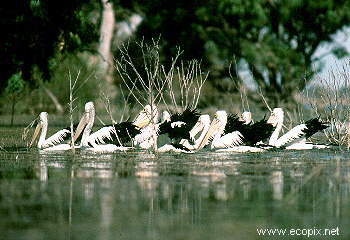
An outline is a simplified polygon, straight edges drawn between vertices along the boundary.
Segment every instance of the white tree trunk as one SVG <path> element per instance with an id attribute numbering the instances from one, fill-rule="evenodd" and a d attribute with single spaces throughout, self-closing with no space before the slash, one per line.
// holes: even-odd
<path id="1" fill-rule="evenodd" d="M 107 82 L 112 82 L 111 73 L 112 60 L 111 45 L 113 37 L 115 22 L 115 16 L 112 3 L 107 0 L 101 0 L 103 8 L 102 13 L 102 19 L 100 29 L 100 37 L 98 51 L 100 58 L 100 67 L 102 72 L 106 77 Z"/>

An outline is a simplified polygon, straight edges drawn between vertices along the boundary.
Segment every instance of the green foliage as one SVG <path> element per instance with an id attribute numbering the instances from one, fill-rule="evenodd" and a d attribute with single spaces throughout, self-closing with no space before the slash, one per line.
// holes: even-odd
<path id="1" fill-rule="evenodd" d="M 22 78 L 20 73 L 15 73 L 17 74 L 14 74 L 8 79 L 7 86 L 5 90 L 5 92 L 9 95 L 16 95 L 22 92 L 24 88 L 24 82 Z"/>
<path id="2" fill-rule="evenodd" d="M 139 5 L 134 8 L 146 16 L 145 20 L 138 33 L 140 37 L 151 39 L 155 34 L 160 33 L 165 42 L 163 46 L 164 52 L 168 58 L 173 55 L 176 50 L 176 46 L 180 45 L 184 50 L 186 58 L 204 58 L 203 63 L 211 73 L 211 83 L 219 88 L 224 79 L 228 77 L 230 63 L 233 57 L 239 62 L 243 60 L 251 73 L 256 84 L 268 95 L 276 100 L 283 99 L 289 99 L 291 94 L 296 91 L 304 88 L 307 83 L 319 69 L 312 69 L 313 63 L 313 55 L 320 44 L 331 41 L 331 35 L 350 23 L 350 0 L 339 1 L 331 0 L 320 1 L 316 0 L 278 0 L 274 1 L 258 0 L 216 0 L 190 1 L 180 0 L 169 4 L 164 0 L 158 1 L 137 1 Z M 342 57 L 348 54 L 344 49 L 334 49 L 335 56 Z M 234 74 L 233 80 L 239 87 L 241 78 Z M 228 89 L 222 86 L 223 90 Z"/>
<path id="3" fill-rule="evenodd" d="M 64 57 L 58 56 L 55 58 L 57 62 L 55 66 L 52 70 L 52 76 L 49 83 L 44 84 L 46 87 L 51 90 L 58 100 L 63 106 L 68 106 L 69 100 L 69 76 L 72 80 L 78 79 L 75 91 L 73 93 L 76 99 L 75 103 L 79 109 L 83 109 L 85 103 L 89 101 L 93 101 L 99 97 L 100 93 L 100 88 L 99 84 L 104 84 L 98 81 L 97 69 L 87 63 L 90 56 L 89 54 L 80 54 L 77 56 L 72 54 Z M 50 103 L 51 101 L 46 95 L 45 97 L 44 102 Z M 54 106 L 51 106 L 53 111 L 55 111 Z"/>
<path id="4" fill-rule="evenodd" d="M 17 100 L 18 95 L 21 93 L 24 87 L 24 82 L 21 76 L 21 73 L 17 73 L 15 74 L 14 74 L 9 78 L 7 88 L 6 86 L 5 92 L 9 95 L 11 102 L 11 126 L 13 125 L 14 117 L 15 107 Z"/>
<path id="5" fill-rule="evenodd" d="M 0 93 L 4 90 L 7 79 L 15 72 L 21 71 L 23 80 L 29 83 L 28 85 L 32 87 L 38 86 L 32 75 L 34 68 L 38 68 L 43 74 L 45 80 L 49 80 L 51 72 L 49 64 L 51 58 L 59 54 L 65 54 L 68 52 L 75 52 L 89 49 L 89 44 L 98 40 L 98 26 L 93 24 L 89 19 L 89 15 L 92 11 L 91 5 L 96 6 L 89 0 L 64 0 L 60 1 L 40 0 L 14 0 L 9 2 L 5 7 L 0 8 L 0 14 L 1 18 L 0 25 L 1 29 L 6 29 L 6 33 L 0 39 L 0 54 L 2 58 L 0 62 Z"/>
<path id="6" fill-rule="evenodd" d="M 162 64 L 169 66 L 179 47 L 184 51 L 183 60 L 201 59 L 203 70 L 211 72 L 208 80 L 216 90 L 225 91 L 234 87 L 240 88 L 241 80 L 235 71 L 228 71 L 233 58 L 239 69 L 242 64 L 251 74 L 256 84 L 269 96 L 277 101 L 287 99 L 296 91 L 304 88 L 307 83 L 319 69 L 311 69 L 315 60 L 313 55 L 320 44 L 331 41 L 331 35 L 350 24 L 350 0 L 267 0 L 180 0 L 170 2 L 166 0 L 135 1 L 123 0 L 112 0 L 116 14 L 117 21 L 124 21 L 126 17 L 135 12 L 141 15 L 144 19 L 137 33 L 136 41 L 142 39 L 148 42 L 160 35 L 162 40 Z M 28 87 L 34 88 L 39 86 L 38 79 L 34 75 L 39 72 L 42 80 L 57 79 L 52 75 L 61 63 L 59 59 L 71 53 L 75 54 L 86 51 L 95 52 L 95 45 L 98 40 L 100 17 L 100 1 L 84 0 L 64 0 L 60 1 L 40 0 L 12 0 L 6 7 L 0 8 L 0 26 L 8 32 L 0 38 L 0 54 L 3 58 L 0 62 L 0 94 L 5 90 L 7 81 L 15 72 L 22 72 L 21 77 Z M 332 50 L 334 55 L 340 58 L 348 54 L 345 48 L 337 47 Z M 226 82 L 231 78 L 231 86 Z"/>
<path id="7" fill-rule="evenodd" d="M 339 47 L 336 47 L 332 49 L 332 53 L 339 59 L 347 56 L 348 54 L 348 53 L 345 47 L 341 46 L 337 46 Z"/>

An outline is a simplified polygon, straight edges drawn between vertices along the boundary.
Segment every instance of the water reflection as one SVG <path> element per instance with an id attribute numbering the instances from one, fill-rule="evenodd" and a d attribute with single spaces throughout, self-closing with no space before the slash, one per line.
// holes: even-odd
<path id="1" fill-rule="evenodd" d="M 3 220 L 0 226 L 8 237 L 14 232 L 22 237 L 29 232 L 39 231 L 43 239 L 52 238 L 113 239 L 119 236 L 129 239 L 139 239 L 141 235 L 146 239 L 186 239 L 189 233 L 199 239 L 222 239 L 238 237 L 243 232 L 252 238 L 257 238 L 255 228 L 267 220 L 272 227 L 291 227 L 300 224 L 321 227 L 339 226 L 345 234 L 349 234 L 345 227 L 349 222 L 350 207 L 348 203 L 350 199 L 350 165 L 347 155 L 324 161 L 318 161 L 314 154 L 298 156 L 275 152 L 270 155 L 252 154 L 248 155 L 236 154 L 216 154 L 212 153 L 193 155 L 185 158 L 181 155 L 142 153 L 136 153 L 101 156 L 72 155 L 36 155 L 26 162 L 3 161 L 0 170 L 0 216 Z M 61 234 L 55 235 L 57 227 L 63 230 Z M 217 235 L 218 228 L 222 236 Z"/>
<path id="2" fill-rule="evenodd" d="M 273 196 L 271 197 L 275 200 L 282 200 L 283 198 L 283 175 L 282 171 L 273 171 L 271 175 L 270 182 L 272 186 L 273 192 Z"/>

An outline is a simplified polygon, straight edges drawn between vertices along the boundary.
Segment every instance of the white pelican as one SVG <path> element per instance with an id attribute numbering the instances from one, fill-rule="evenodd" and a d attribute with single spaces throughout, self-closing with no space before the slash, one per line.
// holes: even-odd
<path id="1" fill-rule="evenodd" d="M 128 121 L 106 126 L 95 132 L 90 135 L 91 130 L 94 122 L 95 112 L 93 103 L 91 101 L 85 105 L 85 112 L 81 119 L 74 137 L 74 140 L 78 138 L 84 128 L 83 136 L 81 141 L 81 145 L 82 149 L 90 151 L 99 152 L 112 152 L 120 150 L 127 150 L 131 148 L 127 147 L 122 146 L 132 140 L 136 135 L 140 133 L 140 127 L 148 124 L 149 119 L 148 115 L 149 113 L 148 111 L 150 107 L 149 105 L 141 112 L 134 122 L 130 122 Z"/>
<path id="2" fill-rule="evenodd" d="M 188 149 L 191 150 L 197 150 L 200 144 L 204 138 L 206 134 L 209 129 L 210 123 L 210 116 L 206 114 L 200 116 L 198 121 L 196 124 L 189 133 L 190 134 L 190 138 L 194 140 L 194 144 L 193 145 L 189 143 L 190 142 L 186 139 L 183 139 L 179 142 L 183 145 Z M 201 135 L 196 139 L 195 140 L 196 135 L 200 132 L 201 132 Z"/>
<path id="3" fill-rule="evenodd" d="M 69 139 L 70 135 L 70 130 L 66 129 L 63 129 L 54 134 L 50 137 L 46 139 L 47 130 L 48 126 L 48 113 L 46 112 L 41 112 L 39 116 L 38 123 L 29 146 L 31 147 L 39 134 L 39 133 L 41 129 L 41 133 L 38 142 L 37 147 L 45 151 L 61 151 L 70 150 L 72 147 L 68 144 L 59 144 L 62 142 Z"/>
<path id="4" fill-rule="evenodd" d="M 136 136 L 134 141 L 135 145 L 136 145 L 142 148 L 147 149 L 153 146 L 159 135 L 168 134 L 169 137 L 174 145 L 169 148 L 173 149 L 175 145 L 178 145 L 182 139 L 192 140 L 190 134 L 191 129 L 193 128 L 199 118 L 199 113 L 195 110 L 186 109 L 183 113 L 176 113 L 171 116 L 167 111 L 163 111 L 161 122 L 156 124 L 151 124 L 143 129 L 141 130 L 141 134 Z M 168 151 L 167 146 L 163 146 L 161 149 L 156 151 Z M 151 136 L 157 136 L 155 138 Z M 156 123 L 155 119 L 153 122 Z M 183 149 L 186 150 L 186 148 Z"/>
<path id="5" fill-rule="evenodd" d="M 210 122 L 210 116 L 208 115 L 201 115 L 198 120 L 194 127 L 193 127 L 189 133 L 190 137 L 194 142 L 194 144 L 192 144 L 187 140 L 189 139 L 182 139 L 179 144 L 174 143 L 172 144 L 166 144 L 160 148 L 159 147 L 158 152 L 165 152 L 169 151 L 180 152 L 184 152 L 189 153 L 198 148 L 201 142 L 205 136 L 209 128 Z M 197 134 L 202 131 L 201 135 L 196 140 L 195 138 Z"/>
<path id="6" fill-rule="evenodd" d="M 224 148 L 229 148 L 233 151 L 244 152 L 250 151 L 255 152 L 260 150 L 255 147 L 251 147 L 258 142 L 270 136 L 273 129 L 272 124 L 268 124 L 266 120 L 264 119 L 253 124 L 248 124 L 242 121 L 239 121 L 238 117 L 234 115 L 230 115 L 228 118 L 226 112 L 221 110 L 222 111 L 217 111 L 213 120 L 206 135 L 203 139 L 201 143 L 198 148 L 199 149 L 203 148 L 209 141 L 212 137 L 211 149 Z M 241 146 L 245 145 L 246 147 L 237 148 L 237 146 Z"/>
<path id="7" fill-rule="evenodd" d="M 327 128 L 328 126 L 321 122 L 318 118 L 314 118 L 305 122 L 304 124 L 300 124 L 296 126 L 289 131 L 285 134 L 279 138 L 280 131 L 282 130 L 283 121 L 284 117 L 284 113 L 282 108 L 274 108 L 268 121 L 272 125 L 276 128 L 275 129 L 271 136 L 269 140 L 269 145 L 273 146 L 278 148 L 283 147 L 287 149 L 292 149 L 297 150 L 317 148 L 322 148 L 322 146 L 320 147 L 311 143 L 306 142 L 307 137 L 308 138 L 317 132 Z"/>
<path id="8" fill-rule="evenodd" d="M 243 112 L 241 115 L 241 120 L 245 123 L 243 124 L 248 124 L 252 123 L 253 119 L 252 121 L 252 116 L 251 112 L 247 111 Z"/>
<path id="9" fill-rule="evenodd" d="M 133 124 L 137 126 L 141 129 L 150 124 L 151 123 L 157 123 L 159 115 L 157 107 L 154 105 L 146 105 L 143 110 L 139 113 L 135 119 L 134 118 Z"/>
<path id="10" fill-rule="evenodd" d="M 137 134 L 134 139 L 133 142 L 134 145 L 139 147 L 143 149 L 148 149 L 154 146 L 154 141 L 155 143 L 157 139 L 154 137 L 158 135 L 158 133 L 159 125 L 170 118 L 170 114 L 166 111 L 163 112 L 162 117 L 161 123 L 157 123 L 158 119 L 158 111 L 156 107 L 154 105 L 153 110 L 154 112 L 152 121 L 149 121 L 148 125 L 142 128 L 140 134 Z"/>

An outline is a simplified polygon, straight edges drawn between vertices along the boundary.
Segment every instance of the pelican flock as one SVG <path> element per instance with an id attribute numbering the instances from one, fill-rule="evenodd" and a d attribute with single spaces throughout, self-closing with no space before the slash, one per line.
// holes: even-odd
<path id="1" fill-rule="evenodd" d="M 313 118 L 296 126 L 281 136 L 284 118 L 284 112 L 282 108 L 274 108 L 269 117 L 254 122 L 251 112 L 243 112 L 242 115 L 230 114 L 223 110 L 218 110 L 212 120 L 208 114 L 202 114 L 195 109 L 188 108 L 181 112 L 171 114 L 164 110 L 160 116 L 156 105 L 146 105 L 133 121 L 126 121 L 112 124 L 93 131 L 95 116 L 95 110 L 93 102 L 87 102 L 82 116 L 79 123 L 73 130 L 74 134 L 72 134 L 70 128 L 63 129 L 46 139 L 48 128 L 48 113 L 42 112 L 37 119 L 38 123 L 29 146 L 33 146 L 40 132 L 37 148 L 44 151 L 66 151 L 73 148 L 83 152 L 93 152 L 100 153 L 107 152 L 126 151 L 132 149 L 152 149 L 158 152 L 166 152 L 170 151 L 191 153 L 205 149 L 221 152 L 261 152 L 273 149 L 280 149 L 301 150 L 328 147 L 324 145 L 315 144 L 307 140 L 314 134 L 327 128 L 327 123 L 323 122 L 318 118 Z M 160 137 L 167 139 L 160 141 Z"/>

